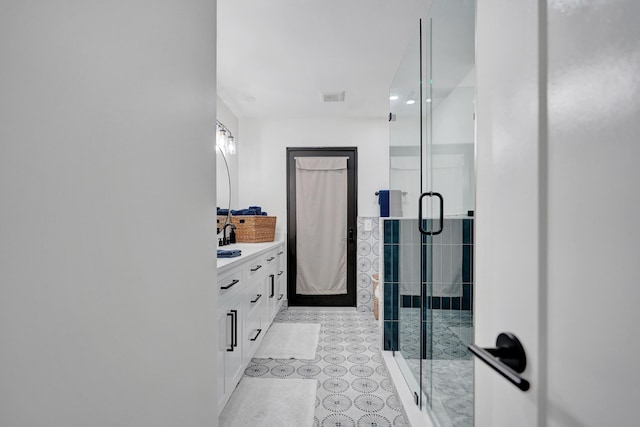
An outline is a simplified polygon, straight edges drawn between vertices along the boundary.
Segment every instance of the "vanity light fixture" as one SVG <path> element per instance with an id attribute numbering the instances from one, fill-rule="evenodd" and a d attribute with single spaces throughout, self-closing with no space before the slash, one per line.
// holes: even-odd
<path id="1" fill-rule="evenodd" d="M 228 154 L 235 155 L 236 153 L 236 146 L 234 137 L 230 135 L 227 139 L 227 150 Z"/>
<path id="2" fill-rule="evenodd" d="M 223 154 L 236 154 L 236 144 L 235 139 L 232 134 L 230 130 L 223 124 L 220 121 L 216 120 L 216 148 Z"/>
<path id="3" fill-rule="evenodd" d="M 223 160 L 227 175 L 228 189 L 228 193 L 229 197 L 227 206 L 227 215 L 223 225 L 218 232 L 218 237 L 222 232 L 222 238 L 225 238 L 224 232 L 226 225 L 231 223 L 231 193 L 232 195 L 231 180 L 229 166 L 227 161 L 226 154 L 236 154 L 236 145 L 235 140 L 230 130 L 223 124 L 220 121 L 216 120 L 216 150 L 218 150 Z"/>
<path id="4" fill-rule="evenodd" d="M 410 99 L 406 101 L 406 104 L 411 105 L 415 103 L 416 101 L 414 99 Z"/>
<path id="5" fill-rule="evenodd" d="M 399 99 L 400 98 L 396 95 L 391 95 L 389 98 L 389 100 L 394 101 Z"/>

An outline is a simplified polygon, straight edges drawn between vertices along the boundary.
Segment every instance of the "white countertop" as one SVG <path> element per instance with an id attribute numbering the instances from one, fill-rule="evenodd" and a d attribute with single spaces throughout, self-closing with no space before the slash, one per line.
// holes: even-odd
<path id="1" fill-rule="evenodd" d="M 262 253 L 274 248 L 283 243 L 283 240 L 277 240 L 272 242 L 256 243 L 239 243 L 227 245 L 217 248 L 224 250 L 234 250 L 238 249 L 242 252 L 241 256 L 233 258 L 217 258 L 217 264 L 218 274 L 234 266 Z"/>

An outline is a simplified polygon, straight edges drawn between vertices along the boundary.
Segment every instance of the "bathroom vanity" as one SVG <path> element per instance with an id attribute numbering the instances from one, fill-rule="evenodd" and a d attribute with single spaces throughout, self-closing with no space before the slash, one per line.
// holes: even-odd
<path id="1" fill-rule="evenodd" d="M 219 296 L 218 301 L 218 321 L 219 329 L 218 370 L 219 374 L 218 393 L 218 414 L 221 412 L 281 306 L 286 299 L 286 283 L 285 252 L 283 240 L 265 243 L 241 243 L 225 246 L 224 249 L 241 249 L 242 256 L 234 258 L 221 258 L 217 260 Z"/>

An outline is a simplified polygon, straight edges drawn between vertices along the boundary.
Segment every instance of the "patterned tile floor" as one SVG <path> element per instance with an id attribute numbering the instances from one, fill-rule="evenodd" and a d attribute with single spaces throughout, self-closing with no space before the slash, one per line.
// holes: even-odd
<path id="1" fill-rule="evenodd" d="M 473 361 L 467 347 L 473 336 L 472 313 L 468 311 L 440 310 L 433 309 L 432 314 L 432 324 L 431 359 L 423 361 L 422 388 L 430 396 L 431 410 L 440 427 L 473 427 Z M 400 348 L 407 364 L 412 371 L 412 376 L 417 379 L 420 375 L 419 353 L 420 309 L 402 308 L 400 312 Z"/>
<path id="2" fill-rule="evenodd" d="M 283 308 L 275 318 L 275 322 L 314 323 L 321 324 L 320 337 L 315 360 L 277 359 L 253 359 L 245 371 L 244 376 L 270 378 L 308 378 L 317 380 L 317 389 L 314 427 L 372 427 L 409 426 L 404 411 L 383 363 L 378 343 L 380 331 L 372 314 L 353 311 L 305 311 Z"/>

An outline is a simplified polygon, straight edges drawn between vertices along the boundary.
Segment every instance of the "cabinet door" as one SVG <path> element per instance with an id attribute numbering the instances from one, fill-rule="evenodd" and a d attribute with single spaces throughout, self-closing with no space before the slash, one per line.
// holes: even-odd
<path id="1" fill-rule="evenodd" d="M 239 338 L 243 333 L 242 308 L 236 305 L 231 308 L 224 309 L 220 311 L 218 318 L 219 347 L 218 352 L 218 368 L 220 373 L 218 385 L 218 391 L 219 395 L 218 406 L 219 412 L 221 412 L 229 397 L 233 391 L 242 374 L 243 367 L 242 350 L 241 342 Z"/>
<path id="2" fill-rule="evenodd" d="M 232 349 L 233 344 L 231 340 L 230 325 L 230 321 L 226 310 L 220 310 L 218 317 L 218 347 L 217 362 L 219 375 L 218 378 L 218 413 L 221 413 L 231 393 L 229 387 L 228 380 L 225 373 L 228 371 L 227 365 L 230 363 L 230 359 L 227 355 L 227 350 Z"/>
<path id="3" fill-rule="evenodd" d="M 271 271 L 268 275 L 266 281 L 268 292 L 268 296 L 267 303 L 268 301 L 267 316 L 267 322 L 270 324 L 274 316 L 274 312 L 276 307 L 277 298 L 276 289 L 276 271 Z"/>

